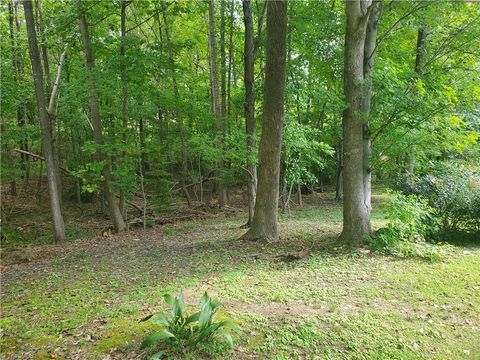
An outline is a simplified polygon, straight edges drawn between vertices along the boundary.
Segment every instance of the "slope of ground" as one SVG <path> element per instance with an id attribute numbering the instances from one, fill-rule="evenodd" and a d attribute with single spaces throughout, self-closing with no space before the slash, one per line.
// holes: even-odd
<path id="1" fill-rule="evenodd" d="M 312 199 L 303 209 L 281 216 L 281 239 L 274 243 L 254 243 L 237 240 L 243 232 L 239 227 L 244 219 L 243 214 L 225 219 L 214 219 L 161 227 L 114 236 L 72 242 L 65 246 L 44 245 L 33 251 L 37 254 L 29 262 L 4 266 L 2 273 L 1 351 L 4 359 L 142 359 L 151 354 L 139 350 L 140 341 L 154 328 L 150 322 L 138 323 L 144 316 L 163 309 L 162 295 L 168 292 L 175 293 L 184 289 L 190 305 L 196 303 L 205 290 L 225 304 L 224 312 L 238 323 L 241 332 L 234 336 L 235 346 L 230 352 L 222 342 L 214 342 L 190 352 L 177 353 L 176 358 L 291 359 L 321 358 L 336 359 L 476 359 L 480 358 L 480 248 L 473 246 L 455 247 L 447 260 L 437 263 L 375 255 L 364 249 L 348 250 L 335 242 L 341 228 L 341 207 L 333 202 Z M 372 214 L 376 228 L 384 222 L 377 208 Z"/>

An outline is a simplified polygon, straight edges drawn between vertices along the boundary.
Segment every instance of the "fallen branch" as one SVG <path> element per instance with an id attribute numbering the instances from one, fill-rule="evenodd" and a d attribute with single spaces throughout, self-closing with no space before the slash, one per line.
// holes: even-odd
<path id="1" fill-rule="evenodd" d="M 24 154 L 33 158 L 43 161 L 45 161 L 45 157 L 24 150 L 18 149 L 13 149 L 13 151 Z M 143 209 L 129 200 L 126 200 L 126 203 L 135 208 L 143 213 Z M 67 169 L 63 167 L 60 167 L 61 170 L 67 174 L 73 176 L 72 172 Z M 115 196 L 118 198 L 121 196 L 117 195 Z"/>
<path id="2" fill-rule="evenodd" d="M 187 188 L 192 187 L 201 183 L 203 184 L 204 183 L 208 181 L 211 181 L 216 179 L 216 177 L 209 177 L 205 178 L 200 181 L 199 181 L 192 183 L 186 185 L 182 187 L 179 187 L 172 190 L 174 191 L 179 191 Z"/>
<path id="3" fill-rule="evenodd" d="M 190 220 L 194 218 L 195 217 L 194 213 L 189 215 L 180 216 L 176 217 L 164 218 L 147 218 L 146 221 L 151 221 L 158 225 L 161 225 L 174 223 L 178 221 L 185 220 Z M 129 226 L 134 225 L 143 225 L 144 221 L 143 222 L 143 218 L 135 218 L 129 221 Z"/>
<path id="4" fill-rule="evenodd" d="M 13 149 L 13 151 L 26 155 L 38 160 L 45 161 L 45 159 L 44 157 L 37 154 L 32 153 L 24 150 L 18 149 Z M 69 175 L 72 175 L 71 171 L 65 168 L 60 166 L 59 168 L 64 172 Z"/>

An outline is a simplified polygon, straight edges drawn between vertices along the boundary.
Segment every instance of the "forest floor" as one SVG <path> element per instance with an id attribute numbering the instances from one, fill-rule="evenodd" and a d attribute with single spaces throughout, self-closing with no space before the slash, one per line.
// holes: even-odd
<path id="1" fill-rule="evenodd" d="M 239 333 L 234 336 L 234 348 L 230 351 L 222 341 L 216 341 L 190 351 L 177 352 L 173 358 L 195 359 L 224 358 L 304 359 L 315 358 L 342 359 L 480 359 L 480 244 L 455 245 L 446 259 L 433 263 L 418 259 L 403 259 L 375 254 L 364 248 L 351 250 L 335 242 L 341 230 L 341 208 L 328 194 L 321 197 L 310 197 L 302 208 L 280 216 L 281 237 L 277 242 L 243 242 L 238 237 L 245 231 L 238 227 L 245 221 L 245 213 L 238 213 L 229 217 L 208 219 L 132 231 L 121 235 L 101 236 L 69 242 L 61 246 L 48 244 L 32 247 L 32 257 L 21 263 L 2 263 L 1 354 L 2 359 L 143 359 L 152 353 L 139 351 L 140 343 L 155 328 L 151 322 L 138 322 L 145 316 L 164 309 L 163 294 L 185 291 L 187 303 L 193 307 L 205 290 L 225 305 L 221 315 L 232 319 L 239 325 Z M 372 216 L 375 229 L 385 224 L 378 205 L 383 195 L 376 195 Z"/>

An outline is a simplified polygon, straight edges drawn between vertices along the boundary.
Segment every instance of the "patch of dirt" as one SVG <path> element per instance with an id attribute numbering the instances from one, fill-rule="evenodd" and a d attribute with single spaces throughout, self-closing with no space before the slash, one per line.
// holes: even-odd
<path id="1" fill-rule="evenodd" d="M 286 303 L 273 302 L 262 304 L 251 304 L 244 302 L 234 302 L 225 304 L 226 308 L 233 312 L 250 313 L 267 316 L 275 316 L 286 317 L 290 316 L 294 317 L 303 316 L 313 316 L 323 314 L 329 312 L 330 307 L 323 305 L 312 305 L 306 304 L 302 301 L 298 301 Z"/>

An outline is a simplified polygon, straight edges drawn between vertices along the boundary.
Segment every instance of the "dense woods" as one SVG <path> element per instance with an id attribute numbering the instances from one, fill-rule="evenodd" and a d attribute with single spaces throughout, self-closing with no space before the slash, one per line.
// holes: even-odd
<path id="1" fill-rule="evenodd" d="M 278 219 L 315 207 L 332 206 L 340 208 L 337 219 L 324 218 L 324 222 L 342 225 L 331 234 L 335 248 L 364 248 L 384 254 L 440 259 L 444 249 L 435 244 L 452 241 L 479 241 L 480 230 L 480 3 L 463 1 L 329 0 L 322 1 L 252 0 L 141 0 L 56 1 L 48 0 L 4 0 L 0 6 L 1 48 L 1 225 L 2 259 L 7 252 L 27 254 L 23 247 L 50 244 L 69 250 L 70 241 L 118 234 L 134 240 L 150 228 L 185 221 L 234 216 L 235 239 L 253 247 L 266 243 L 286 250 L 286 259 L 303 259 L 304 250 L 294 254 L 290 234 L 292 224 L 283 226 Z M 187 321 L 180 310 L 183 298 L 165 298 L 177 313 L 164 324 Z M 216 301 L 204 295 L 200 311 L 216 312 Z M 230 323 L 217 323 L 230 344 Z M 203 325 L 199 322 L 199 338 L 210 338 Z M 155 340 L 178 336 L 163 332 Z M 326 235 L 317 229 L 312 236 Z M 383 200 L 374 200 L 380 192 Z M 378 216 L 379 202 L 384 203 Z"/>
<path id="2" fill-rule="evenodd" d="M 165 208 L 175 198 L 181 197 L 191 207 L 205 204 L 211 208 L 229 206 L 229 193 L 240 188 L 249 207 L 247 226 L 253 225 L 255 206 L 259 218 L 276 217 L 277 199 L 285 210 L 305 193 L 322 191 L 325 186 L 337 186 L 337 199 L 344 193 L 344 239 L 358 244 L 370 233 L 371 181 L 391 184 L 403 173 L 425 172 L 438 160 L 472 160 L 477 156 L 478 118 L 478 5 L 469 3 L 444 3 L 440 4 L 367 1 L 331 2 L 291 2 L 286 39 L 274 38 L 271 51 L 268 47 L 268 2 L 234 1 L 184 2 L 131 1 L 69 2 L 35 2 L 30 17 L 29 2 L 8 1 L 3 6 L 2 26 L 6 36 L 2 44 L 2 117 L 3 139 L 2 183 L 9 184 L 12 195 L 21 187 L 33 187 L 32 180 L 46 175 L 57 241 L 65 240 L 60 202 L 93 201 L 103 203 L 116 232 L 124 231 L 137 217 L 154 218 L 155 209 Z M 270 133 L 275 128 L 282 133 L 283 117 L 269 103 L 285 104 L 285 135 Z M 286 50 L 286 71 L 276 61 L 282 56 L 273 51 L 284 43 Z M 147 215 L 130 205 L 143 202 L 141 193 L 145 194 Z M 276 169 L 277 160 L 281 138 L 280 168 Z M 284 102 L 281 95 L 282 83 L 286 83 Z M 263 214 L 263 208 L 271 208 L 270 215 Z M 2 205 L 5 218 L 9 204 Z"/>

